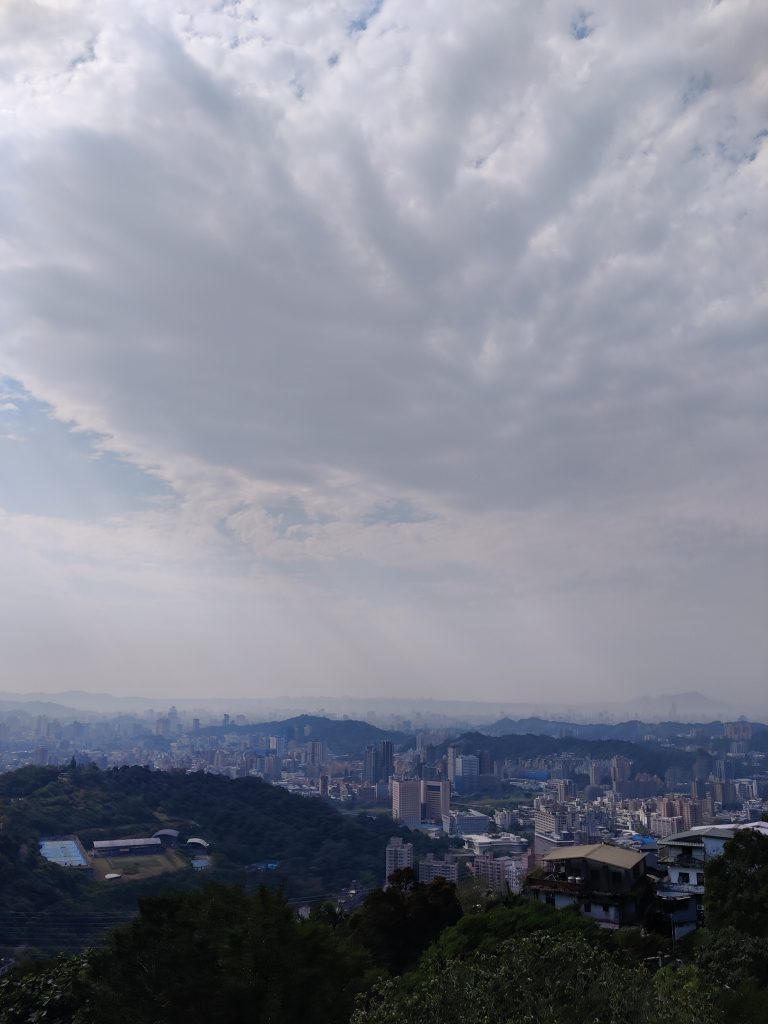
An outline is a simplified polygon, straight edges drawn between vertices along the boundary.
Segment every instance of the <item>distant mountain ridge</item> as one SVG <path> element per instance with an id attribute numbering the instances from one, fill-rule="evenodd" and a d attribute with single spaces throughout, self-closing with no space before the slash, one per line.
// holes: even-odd
<path id="1" fill-rule="evenodd" d="M 47 714 L 53 717 L 82 717 L 86 714 L 163 713 L 172 705 L 183 711 L 208 719 L 228 712 L 233 716 L 240 713 L 261 722 L 286 720 L 301 713 L 340 720 L 344 715 L 384 727 L 411 731 L 418 728 L 477 728 L 487 723 L 508 718 L 512 721 L 535 719 L 585 725 L 598 723 L 617 724 L 635 720 L 648 723 L 729 721 L 745 715 L 754 721 L 768 719 L 768 696 L 740 703 L 729 696 L 711 697 L 696 691 L 648 696 L 610 702 L 553 700 L 535 702 L 515 700 L 517 693 L 510 692 L 511 700 L 470 700 L 440 699 L 416 696 L 397 697 L 335 696 L 244 696 L 190 697 L 181 695 L 129 696 L 70 690 L 59 692 L 0 692 L 0 714 L 15 711 L 31 714 Z M 527 688 L 519 696 L 528 696 Z"/>
<path id="2" fill-rule="evenodd" d="M 692 732 L 699 731 L 708 736 L 725 735 L 725 723 L 718 719 L 707 722 L 681 722 L 677 721 L 645 722 L 635 719 L 618 723 L 576 723 L 563 720 L 552 720 L 533 717 L 522 719 L 504 718 L 487 726 L 481 726 L 477 731 L 485 735 L 497 737 L 509 735 L 543 735 L 557 738 L 568 737 L 588 739 L 619 739 L 634 743 L 649 735 L 660 738 L 679 735 L 682 727 Z M 762 730 L 768 728 L 765 723 L 751 722 L 753 729 Z"/>
<path id="3" fill-rule="evenodd" d="M 7 714 L 14 714 L 24 717 L 35 718 L 39 716 L 43 716 L 65 720 L 73 719 L 90 720 L 102 717 L 101 713 L 91 710 L 74 708 L 48 700 L 24 699 L 15 700 L 7 699 L 7 695 L 0 695 L 0 715 Z"/>

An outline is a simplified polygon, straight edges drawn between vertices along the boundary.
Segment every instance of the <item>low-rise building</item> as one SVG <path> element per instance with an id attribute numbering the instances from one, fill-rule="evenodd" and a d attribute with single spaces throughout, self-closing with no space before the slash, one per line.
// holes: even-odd
<path id="1" fill-rule="evenodd" d="M 459 835 L 478 834 L 487 832 L 490 826 L 491 819 L 489 815 L 471 809 L 466 811 L 451 810 L 442 815 L 443 830 L 450 835 Z"/>
<path id="2" fill-rule="evenodd" d="M 488 852 L 475 858 L 474 869 L 476 878 L 485 886 L 494 892 L 503 894 L 518 893 L 522 890 L 528 866 L 528 854 L 517 856 L 501 856 L 495 857 L 492 853 Z"/>
<path id="3" fill-rule="evenodd" d="M 465 847 L 477 856 L 488 854 L 495 856 L 508 856 L 519 857 L 528 852 L 528 841 L 524 838 L 511 833 L 500 833 L 493 835 L 464 835 Z"/>
<path id="4" fill-rule="evenodd" d="M 705 869 L 708 862 L 722 855 L 726 844 L 741 828 L 755 829 L 768 837 L 768 822 L 759 821 L 730 825 L 712 825 L 695 827 L 689 830 L 671 835 L 658 841 L 659 866 L 667 871 L 667 876 L 657 885 L 657 896 L 660 910 L 671 919 L 671 927 L 676 937 L 680 937 L 695 929 L 703 920 L 703 910 L 705 887 Z M 691 915 L 689 908 L 692 904 L 696 913 Z"/>
<path id="5" fill-rule="evenodd" d="M 93 855 L 107 857 L 144 855 L 162 852 L 163 848 L 162 840 L 157 837 L 150 838 L 140 838 L 105 840 L 93 841 Z"/>
<path id="6" fill-rule="evenodd" d="M 525 881 L 525 890 L 533 898 L 558 908 L 573 906 L 600 926 L 613 929 L 638 922 L 651 898 L 651 890 L 645 874 L 645 854 L 601 843 L 567 848 L 544 855 L 542 867 Z"/>
<path id="7" fill-rule="evenodd" d="M 429 883 L 440 877 L 454 884 L 458 882 L 458 865 L 455 858 L 449 855 L 443 860 L 436 859 L 433 854 L 429 853 L 419 862 L 418 871 L 419 882 Z"/>

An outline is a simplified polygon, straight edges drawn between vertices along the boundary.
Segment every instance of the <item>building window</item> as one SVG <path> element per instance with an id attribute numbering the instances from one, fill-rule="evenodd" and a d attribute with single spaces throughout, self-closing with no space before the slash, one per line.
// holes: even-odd
<path id="1" fill-rule="evenodd" d="M 611 906 L 609 905 L 604 904 L 603 903 L 602 908 L 603 913 L 608 914 L 610 914 L 611 910 Z"/>
<path id="2" fill-rule="evenodd" d="M 680 871 L 678 875 L 678 879 L 680 883 L 684 884 L 688 884 L 690 880 L 689 872 L 684 872 Z"/>
<path id="3" fill-rule="evenodd" d="M 583 910 L 585 914 L 590 914 L 592 909 L 591 903 L 590 902 L 586 902 L 583 906 Z"/>
<path id="4" fill-rule="evenodd" d="M 556 901 L 555 900 L 555 893 L 547 893 L 545 897 L 545 902 L 550 905 L 554 906 Z"/>
<path id="5" fill-rule="evenodd" d="M 699 885 L 704 885 L 704 873 L 702 872 L 697 872 L 696 877 L 696 884 Z"/>

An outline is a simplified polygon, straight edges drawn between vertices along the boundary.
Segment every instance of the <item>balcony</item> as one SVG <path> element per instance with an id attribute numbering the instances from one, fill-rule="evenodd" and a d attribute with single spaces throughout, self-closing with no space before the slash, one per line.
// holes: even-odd
<path id="1" fill-rule="evenodd" d="M 688 868 L 696 870 L 703 870 L 705 866 L 705 860 L 704 856 L 696 857 L 689 854 L 674 854 L 671 850 L 659 855 L 659 863 L 668 866 L 673 866 L 681 868 Z"/>
<path id="2" fill-rule="evenodd" d="M 657 885 L 657 895 L 662 896 L 665 894 L 680 894 L 703 895 L 704 891 L 704 885 L 700 885 L 693 883 L 685 883 L 665 881 Z"/>
<path id="3" fill-rule="evenodd" d="M 528 876 L 527 885 L 530 888 L 579 896 L 587 890 L 583 879 L 553 874 L 541 875 L 535 872 Z"/>

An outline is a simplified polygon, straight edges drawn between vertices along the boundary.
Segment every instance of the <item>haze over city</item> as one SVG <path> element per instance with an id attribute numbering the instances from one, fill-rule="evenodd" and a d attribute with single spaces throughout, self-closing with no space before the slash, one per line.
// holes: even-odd
<path id="1" fill-rule="evenodd" d="M 6 2 L 0 8 L 2 331 L 0 335 L 0 689 L 20 697 L 74 690 L 153 698 L 410 698 L 597 709 L 659 696 L 661 710 L 692 691 L 731 714 L 768 712 L 766 317 L 768 120 L 765 63 L 768 5 L 746 0 L 639 4 L 369 2 L 211 4 L 179 0 Z"/>

